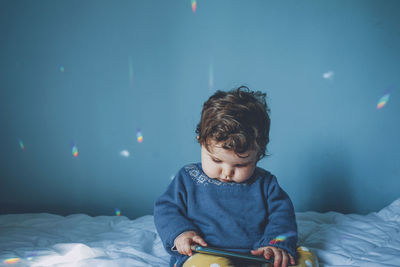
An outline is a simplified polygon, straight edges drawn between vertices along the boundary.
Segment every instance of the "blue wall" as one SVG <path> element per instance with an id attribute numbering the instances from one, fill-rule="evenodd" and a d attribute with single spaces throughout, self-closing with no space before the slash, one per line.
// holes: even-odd
<path id="1" fill-rule="evenodd" d="M 171 178 L 183 164 L 200 161 L 200 151 L 195 139 L 195 128 L 200 116 L 202 103 L 217 89 L 227 90 L 243 84 L 253 89 L 267 92 L 272 121 L 269 151 L 271 156 L 261 161 L 259 165 L 273 172 L 291 197 L 297 210 L 356 212 L 362 213 L 378 210 L 400 196 L 400 123 L 399 73 L 400 65 L 400 3 L 396 1 L 197 1 L 197 11 L 192 12 L 190 0 L 168 1 L 6 1 L 0 2 L 0 165 L 0 213 L 49 212 L 61 214 L 86 213 L 93 215 L 113 215 L 115 207 L 131 218 L 152 213 L 153 202 L 165 189 Z M 392 92 L 386 106 L 378 110 L 376 104 L 390 87 Z M 138 127 L 143 135 L 143 143 L 138 143 L 136 137 Z M 78 158 L 71 155 L 72 144 L 78 148 Z M 130 157 L 120 156 L 121 150 L 129 150 Z M 330 79 L 322 76 L 329 71 L 335 73 Z M 24 149 L 20 149 L 19 139 L 24 143 Z"/>

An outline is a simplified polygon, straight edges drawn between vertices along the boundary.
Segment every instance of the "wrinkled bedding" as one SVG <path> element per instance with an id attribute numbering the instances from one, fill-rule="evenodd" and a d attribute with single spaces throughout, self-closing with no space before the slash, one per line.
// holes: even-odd
<path id="1" fill-rule="evenodd" d="M 398 199 L 390 205 L 378 212 L 371 213 L 367 215 L 345 214 L 334 212 L 323 213 L 309 212 L 296 213 L 297 217 L 299 237 L 299 243 L 309 248 L 316 253 L 322 266 L 328 267 L 333 266 L 359 266 L 363 267 L 388 266 L 400 266 L 400 199 Z"/>
<path id="2" fill-rule="evenodd" d="M 77 214 L 65 216 L 43 213 L 37 214 L 18 214 L 0 215 L 0 266 L 122 266 L 168 266 L 169 256 L 163 248 L 153 222 L 153 216 L 149 215 L 132 220 L 122 216 L 101 216 L 93 217 L 83 214 Z M 322 213 L 312 212 L 300 212 L 296 213 L 299 228 L 299 244 L 312 250 L 319 258 L 320 266 L 328 267 L 333 266 L 360 266 L 364 267 L 387 266 L 400 266 L 400 198 L 380 211 L 366 215 L 348 214 L 343 214 L 335 212 Z"/>

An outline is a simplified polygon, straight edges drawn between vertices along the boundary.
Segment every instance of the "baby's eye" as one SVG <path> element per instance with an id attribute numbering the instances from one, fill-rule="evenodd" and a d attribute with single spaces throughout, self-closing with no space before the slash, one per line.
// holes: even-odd
<path id="1" fill-rule="evenodd" d="M 223 161 L 216 159 L 212 158 L 213 161 L 217 163 L 221 163 Z"/>
<path id="2" fill-rule="evenodd" d="M 241 168 L 241 167 L 245 167 L 248 165 L 246 164 L 237 164 L 236 167 Z"/>

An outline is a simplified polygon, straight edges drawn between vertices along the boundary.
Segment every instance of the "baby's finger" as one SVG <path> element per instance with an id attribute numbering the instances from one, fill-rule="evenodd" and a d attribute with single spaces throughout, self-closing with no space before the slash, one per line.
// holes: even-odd
<path id="1" fill-rule="evenodd" d="M 295 265 L 295 261 L 293 256 L 289 254 L 288 254 L 290 259 L 290 263 L 291 265 Z"/>
<path id="2" fill-rule="evenodd" d="M 279 267 L 281 265 L 282 259 L 282 254 L 280 250 L 276 248 L 271 248 L 272 252 L 273 250 L 274 256 L 274 267 Z"/>
<path id="3" fill-rule="evenodd" d="M 264 252 L 265 251 L 261 248 L 260 248 L 256 250 L 251 250 L 251 253 L 254 255 L 262 255 Z"/>
<path id="4" fill-rule="evenodd" d="M 186 243 L 184 248 L 185 254 L 185 255 L 192 256 L 192 251 L 190 245 L 190 243 Z"/>
<path id="5" fill-rule="evenodd" d="M 287 253 L 283 252 L 282 255 L 282 261 L 281 266 L 283 267 L 287 267 L 288 265 L 288 261 L 289 259 Z"/>
<path id="6" fill-rule="evenodd" d="M 198 244 L 202 245 L 203 246 L 207 246 L 207 243 L 199 236 L 194 236 L 192 240 Z"/>
<path id="7" fill-rule="evenodd" d="M 263 254 L 266 259 L 270 259 L 274 254 L 273 250 L 270 248 L 266 248 L 263 252 Z"/>
<path id="8" fill-rule="evenodd" d="M 192 256 L 191 255 L 191 251 L 192 253 L 190 246 L 190 240 L 189 238 L 185 238 L 180 244 L 180 251 L 178 250 L 181 254 L 186 255 Z"/>
<path id="9" fill-rule="evenodd" d="M 178 251 L 180 254 L 184 254 L 183 246 L 181 244 L 177 244 L 176 247 Z"/>

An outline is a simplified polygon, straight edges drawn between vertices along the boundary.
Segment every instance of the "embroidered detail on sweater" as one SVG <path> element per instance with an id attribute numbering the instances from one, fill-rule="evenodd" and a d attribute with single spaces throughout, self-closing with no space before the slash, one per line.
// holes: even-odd
<path id="1" fill-rule="evenodd" d="M 202 185 L 207 186 L 210 184 L 214 184 L 218 186 L 246 186 L 249 184 L 245 183 L 241 183 L 227 182 L 226 183 L 219 181 L 220 180 L 210 178 L 203 173 L 202 172 L 198 167 L 198 166 L 194 164 L 189 164 L 191 165 L 186 165 L 184 168 L 185 170 L 190 176 L 194 182 L 198 185 Z"/>

